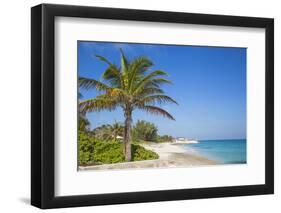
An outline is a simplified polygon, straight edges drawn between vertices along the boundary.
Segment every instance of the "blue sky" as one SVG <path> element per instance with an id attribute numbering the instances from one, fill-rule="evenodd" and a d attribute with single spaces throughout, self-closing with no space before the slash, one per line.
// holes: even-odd
<path id="1" fill-rule="evenodd" d="M 142 119 L 152 122 L 157 125 L 159 134 L 167 134 L 177 137 L 182 136 L 190 138 L 203 139 L 239 139 L 246 138 L 246 48 L 231 48 L 215 47 L 170 45 L 118 43 L 104 42 L 94 42 L 78 41 L 78 72 L 79 76 L 88 77 L 100 80 L 100 76 L 107 66 L 104 62 L 99 61 L 94 55 L 96 54 L 101 55 L 118 65 L 120 64 L 120 53 L 119 49 L 122 48 L 126 56 L 131 59 L 141 55 L 146 55 L 155 63 L 151 70 L 160 69 L 166 71 L 169 75 L 168 77 L 174 84 L 164 87 L 165 92 L 176 100 L 179 104 L 178 106 L 171 104 L 161 106 L 175 116 L 176 122 L 159 116 L 155 116 L 138 110 L 133 111 L 133 120 L 135 123 L 138 119 Z M 105 111 L 97 113 L 96 112 L 88 113 L 87 116 L 91 123 L 91 129 L 106 123 L 123 122 L 124 119 L 122 109 L 118 109 L 112 112 Z M 80 90 L 84 99 L 97 96 L 97 92 L 93 90 L 88 91 Z"/>

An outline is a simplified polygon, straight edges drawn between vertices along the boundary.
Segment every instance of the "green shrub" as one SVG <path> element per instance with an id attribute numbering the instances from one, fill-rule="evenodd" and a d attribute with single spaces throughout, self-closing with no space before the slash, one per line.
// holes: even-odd
<path id="1" fill-rule="evenodd" d="M 92 153 L 94 152 L 95 141 L 94 140 L 90 140 L 92 139 L 84 133 L 80 132 L 79 131 L 78 138 L 78 142 L 79 140 L 78 147 L 78 154 L 79 164 L 81 165 L 85 165 L 90 162 L 94 160 Z"/>
<path id="2" fill-rule="evenodd" d="M 91 154 L 92 153 L 88 152 L 79 151 L 79 164 L 81 165 L 85 165 L 89 162 L 91 161 Z"/>
<path id="3" fill-rule="evenodd" d="M 159 158 L 158 154 L 150 150 L 148 150 L 141 146 L 140 145 L 132 144 L 132 149 L 133 157 L 132 155 L 133 161 L 150 160 L 157 159 Z"/>
<path id="4" fill-rule="evenodd" d="M 114 142 L 110 142 L 96 141 L 95 146 L 95 148 L 93 154 L 93 160 L 98 163 L 107 164 L 113 163 L 124 162 L 125 158 L 122 152 L 122 146 L 120 143 Z"/>
<path id="5" fill-rule="evenodd" d="M 125 162 L 125 158 L 123 152 L 123 144 L 115 141 L 103 141 L 87 135 L 85 133 L 79 132 L 78 138 L 79 150 L 78 155 L 79 153 L 79 165 L 107 164 Z M 154 152 L 146 149 L 140 145 L 132 144 L 132 161 L 146 160 L 150 160 L 159 158 L 159 156 Z"/>

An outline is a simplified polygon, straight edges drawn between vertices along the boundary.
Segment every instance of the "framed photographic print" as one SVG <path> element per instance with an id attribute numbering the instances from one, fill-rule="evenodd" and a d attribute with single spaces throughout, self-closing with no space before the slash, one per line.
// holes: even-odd
<path id="1" fill-rule="evenodd" d="M 52 208 L 190 199 L 265 194 L 271 194 L 274 190 L 274 20 L 269 18 L 260 18 L 138 10 L 43 4 L 31 8 L 32 79 L 31 201 L 32 205 L 42 208 Z"/>

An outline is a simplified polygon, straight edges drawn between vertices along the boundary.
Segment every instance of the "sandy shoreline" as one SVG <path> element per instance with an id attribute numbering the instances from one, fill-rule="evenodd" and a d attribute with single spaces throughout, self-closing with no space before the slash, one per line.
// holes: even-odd
<path id="1" fill-rule="evenodd" d="M 168 142 L 166 143 L 158 143 L 140 144 L 147 149 L 155 152 L 159 155 L 159 159 L 153 160 L 139 161 L 131 162 L 127 162 L 115 164 L 107 164 L 91 166 L 79 167 L 79 170 L 95 170 L 114 169 L 118 169 L 141 168 L 151 168 L 184 167 L 191 166 L 210 165 L 214 165 L 220 163 L 203 157 L 198 155 L 198 154 L 184 148 L 178 145 Z"/>

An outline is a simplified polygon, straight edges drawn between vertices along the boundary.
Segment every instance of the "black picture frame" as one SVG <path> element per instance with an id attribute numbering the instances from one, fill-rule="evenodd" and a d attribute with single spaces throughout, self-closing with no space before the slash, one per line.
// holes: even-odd
<path id="1" fill-rule="evenodd" d="M 148 202 L 176 200 L 204 198 L 215 198 L 220 197 L 270 194 L 274 193 L 274 20 L 270 18 L 245 17 L 172 12 L 106 8 L 98 7 L 74 6 L 46 4 L 42 4 L 31 8 L 31 115 L 31 204 L 37 207 L 45 209 L 50 208 L 70 207 L 114 204 Z M 260 28 L 264 28 L 266 33 L 265 64 L 266 101 L 265 170 L 265 184 L 259 185 L 233 186 L 206 188 L 153 191 L 122 193 L 65 196 L 55 197 L 54 192 L 55 187 L 54 152 L 55 112 L 54 57 L 54 21 L 57 16 L 70 17 L 93 18 L 120 20 L 128 20 L 152 22 L 229 26 Z"/>

